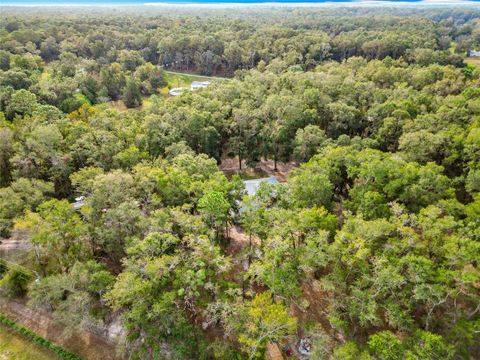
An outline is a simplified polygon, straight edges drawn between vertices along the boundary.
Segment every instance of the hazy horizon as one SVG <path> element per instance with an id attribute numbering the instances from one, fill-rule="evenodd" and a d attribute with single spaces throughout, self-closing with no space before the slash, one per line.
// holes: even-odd
<path id="1" fill-rule="evenodd" d="M 269 0 L 166 0 L 162 1 L 148 0 L 104 0 L 100 1 L 86 0 L 22 0 L 18 1 L 0 1 L 0 7 L 5 6 L 12 7 L 59 6 L 110 6 L 114 5 L 123 6 L 151 6 L 174 5 L 240 5 L 244 4 L 251 5 L 255 4 L 259 5 L 306 6 L 313 6 L 317 5 L 324 6 L 386 6 L 419 5 L 426 6 L 433 5 L 437 6 L 442 5 L 448 6 L 463 5 L 476 5 L 480 3 L 480 0 L 277 0 L 273 1 Z"/>

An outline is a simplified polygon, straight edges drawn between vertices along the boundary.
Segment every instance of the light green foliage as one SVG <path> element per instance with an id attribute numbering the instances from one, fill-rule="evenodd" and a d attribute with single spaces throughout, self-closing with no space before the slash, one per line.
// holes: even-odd
<path id="1" fill-rule="evenodd" d="M 112 290 L 107 296 L 112 306 L 117 309 L 124 309 L 127 331 L 129 331 L 132 343 L 140 354 L 147 352 L 167 357 L 161 345 L 161 341 L 169 342 L 173 356 L 185 357 L 189 355 L 199 356 L 201 341 L 196 335 L 196 331 L 187 321 L 186 316 L 180 309 L 187 309 L 194 314 L 200 312 L 203 305 L 202 300 L 218 295 L 217 277 L 228 269 L 228 261 L 220 254 L 219 249 L 206 236 L 198 235 L 204 225 L 200 221 L 199 228 L 192 228 L 197 219 L 181 211 L 162 214 L 158 213 L 158 221 L 164 222 L 157 231 L 149 234 L 145 239 L 134 241 L 127 251 L 130 257 L 125 269 L 119 276 Z M 169 234 L 169 228 L 174 233 Z"/>
<path id="2" fill-rule="evenodd" d="M 426 359 L 430 360 L 437 359 L 452 359 L 454 355 L 453 347 L 445 343 L 441 336 L 425 331 L 419 330 L 413 335 L 411 349 L 407 351 L 406 356 L 407 358 L 418 359 Z"/>
<path id="3" fill-rule="evenodd" d="M 245 347 L 250 359 L 260 358 L 262 355 L 268 342 L 280 342 L 290 335 L 294 333 L 297 327 L 297 323 L 296 319 L 290 316 L 286 310 L 285 306 L 280 303 L 272 303 L 271 295 L 267 292 L 266 293 L 258 294 L 249 302 L 245 304 L 242 308 L 238 310 L 239 314 L 237 319 L 231 319 L 231 321 L 240 322 L 241 329 L 238 338 L 240 343 Z"/>
<path id="4" fill-rule="evenodd" d="M 367 352 L 361 351 L 356 343 L 352 341 L 349 341 L 344 344 L 334 349 L 332 356 L 333 360 L 339 360 L 343 359 L 348 360 L 353 360 L 357 359 L 364 360 L 371 360 L 372 358 Z"/>
<path id="5" fill-rule="evenodd" d="M 297 335 L 311 337 L 313 359 L 445 359 L 474 357 L 479 338 L 480 179 L 478 70 L 463 62 L 464 55 L 480 46 L 479 9 L 456 7 L 349 8 L 247 9 L 176 9 L 171 13 L 153 9 L 120 9 L 113 14 L 101 8 L 94 14 L 72 9 L 38 15 L 35 8 L 5 9 L 0 31 L 0 235 L 8 237 L 15 222 L 19 231 L 12 234 L 32 245 L 24 262 L 36 268 L 38 280 L 0 266 L 3 289 L 13 295 L 26 295 L 31 305 L 49 311 L 68 331 L 93 328 L 118 313 L 127 335 L 120 347 L 130 359 L 239 359 L 263 357 L 267 342 L 298 344 Z M 241 177 L 231 174 L 247 165 L 247 172 L 278 171 L 279 184 L 262 184 L 255 195 L 246 198 Z M 171 97 L 167 90 L 180 86 L 188 87 L 193 79 L 212 82 L 206 87 Z"/>
<path id="6" fill-rule="evenodd" d="M 133 145 L 128 148 L 116 154 L 113 158 L 114 162 L 119 165 L 117 167 L 125 169 L 131 168 L 142 160 L 148 158 L 148 154 L 139 150 L 136 146 Z"/>
<path id="7" fill-rule="evenodd" d="M 374 354 L 378 359 L 385 360 L 398 360 L 403 359 L 404 349 L 401 342 L 395 335 L 388 331 L 380 332 L 369 337 L 368 345 L 370 352 Z"/>
<path id="8" fill-rule="evenodd" d="M 465 266 L 473 260 L 466 253 L 474 254 L 478 251 L 471 238 L 461 240 L 461 231 L 454 219 L 438 207 L 431 206 L 425 209 L 408 224 L 408 217 L 395 208 L 391 209 L 399 219 L 368 221 L 352 218 L 347 221 L 331 247 L 332 254 L 349 268 L 348 272 L 339 267 L 328 276 L 327 286 L 339 295 L 336 301 L 336 305 L 342 314 L 342 308 L 347 308 L 350 317 L 354 315 L 361 326 L 366 326 L 385 323 L 380 316 L 380 306 L 387 310 L 386 320 L 389 325 L 399 329 L 410 329 L 414 320 L 420 321 L 428 328 L 432 322 L 447 318 L 467 315 L 457 308 L 449 308 L 449 301 L 459 301 L 458 288 L 466 289 L 461 301 L 477 301 L 478 295 L 468 277 L 472 276 L 471 281 L 479 276 L 472 273 L 465 277 Z M 452 246 L 468 247 L 471 251 L 461 252 L 454 256 L 451 252 Z M 424 312 L 423 317 L 414 316 L 420 309 Z M 407 255 L 401 255 L 402 250 L 412 252 Z"/>
<path id="9" fill-rule="evenodd" d="M 465 140 L 465 150 L 467 159 L 474 163 L 478 164 L 480 160 L 480 128 L 476 127 L 469 132 L 466 139 Z"/>
<path id="10" fill-rule="evenodd" d="M 314 155 L 320 151 L 327 141 L 327 138 L 324 131 L 320 127 L 313 125 L 309 125 L 302 129 L 297 130 L 295 137 L 294 144 L 295 148 L 294 153 L 295 158 L 300 162 L 307 161 Z"/>
<path id="11" fill-rule="evenodd" d="M 25 210 L 33 210 L 45 200 L 53 194 L 53 187 L 51 183 L 48 183 L 41 180 L 21 178 L 12 183 L 8 188 L 0 188 L 0 233 L 4 236 L 9 236 L 14 219 L 21 216 Z"/>
<path id="12" fill-rule="evenodd" d="M 74 173 L 70 176 L 70 180 L 79 195 L 86 194 L 91 194 L 95 186 L 95 181 L 96 177 L 104 173 L 101 168 L 91 167 L 85 167 L 80 170 Z"/>
<path id="13" fill-rule="evenodd" d="M 0 288 L 7 296 L 12 297 L 20 297 L 24 296 L 27 292 L 28 285 L 31 281 L 33 277 L 31 273 L 24 269 L 18 266 L 12 265 L 5 274 L 2 274 L 2 278 L 0 280 Z"/>
<path id="14" fill-rule="evenodd" d="M 298 283 L 302 276 L 310 274 L 320 267 L 326 266 L 327 258 L 326 252 L 328 241 L 336 227 L 337 219 L 322 208 L 301 209 L 297 213 L 291 210 L 273 208 L 263 210 L 260 214 L 262 221 L 251 228 L 261 239 L 260 249 L 262 253 L 259 259 L 254 259 L 248 275 L 266 285 L 275 296 L 292 298 L 299 295 L 300 291 Z M 250 248 L 249 260 L 255 251 Z M 242 215 L 244 222 L 250 214 Z"/>
<path id="15" fill-rule="evenodd" d="M 36 101 L 37 100 L 36 95 L 24 89 L 20 89 L 22 90 L 15 91 L 12 95 L 8 105 L 6 108 L 6 113 L 8 118 L 12 119 L 16 115 L 30 115 L 33 113 L 34 109 L 37 104 Z"/>
<path id="16" fill-rule="evenodd" d="M 220 227 L 225 226 L 227 222 L 230 205 L 221 192 L 211 191 L 213 192 L 208 192 L 199 199 L 198 207 L 201 215 L 205 218 L 205 222 L 212 227 L 216 229 L 217 235 L 217 239 L 220 233 Z"/>
<path id="17" fill-rule="evenodd" d="M 310 171 L 306 171 L 302 173 L 293 174 L 289 181 L 292 194 L 292 198 L 296 201 L 298 207 L 318 207 L 323 206 L 330 210 L 333 193 L 332 185 L 328 178 L 325 174 L 316 174 Z"/>
<path id="18" fill-rule="evenodd" d="M 67 273 L 51 275 L 32 283 L 29 289 L 30 305 L 37 308 L 53 311 L 55 320 L 63 326 L 63 330 L 66 335 L 70 335 L 73 331 L 87 329 L 100 324 L 105 313 L 105 308 L 98 302 L 111 287 L 114 281 L 114 276 L 105 270 L 104 266 L 91 260 L 84 263 L 77 262 L 71 267 Z"/>
<path id="19" fill-rule="evenodd" d="M 16 228 L 26 230 L 31 234 L 30 241 L 35 248 L 36 264 L 42 273 L 49 272 L 53 273 L 58 272 L 67 272 L 77 260 L 82 260 L 88 258 L 91 253 L 88 244 L 87 226 L 73 208 L 72 205 L 65 200 L 58 200 L 54 199 L 43 203 L 38 207 L 37 212 L 27 212 L 24 217 L 16 222 Z"/>
<path id="20" fill-rule="evenodd" d="M 65 154 L 63 147 L 63 137 L 58 127 L 54 125 L 37 126 L 26 138 L 25 142 L 17 145 L 16 153 L 11 160 L 15 177 L 37 177 L 47 181 L 51 181 L 59 185 L 57 190 L 62 191 L 61 185 L 70 172 L 70 157 Z"/>
<path id="21" fill-rule="evenodd" d="M 414 161 L 421 163 L 426 163 L 431 159 L 436 157 L 441 150 L 444 140 L 441 136 L 429 132 L 425 130 L 420 130 L 418 131 L 404 134 L 399 140 L 399 149 L 407 154 L 407 160 Z"/>

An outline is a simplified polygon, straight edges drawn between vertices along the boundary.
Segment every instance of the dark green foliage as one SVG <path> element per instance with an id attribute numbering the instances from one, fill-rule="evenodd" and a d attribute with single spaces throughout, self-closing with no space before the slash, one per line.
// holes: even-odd
<path id="1" fill-rule="evenodd" d="M 0 281 L 0 286 L 4 288 L 8 296 L 15 297 L 20 297 L 25 295 L 27 291 L 27 287 L 32 279 L 32 274 L 28 272 L 23 269 L 16 267 L 10 267 L 6 273 L 5 273 Z"/>
<path id="2" fill-rule="evenodd" d="M 295 334 L 308 334 L 312 342 L 312 359 L 380 359 L 384 360 L 472 358 L 478 352 L 480 317 L 479 304 L 480 212 L 480 74 L 465 52 L 480 47 L 479 9 L 461 6 L 411 9 L 356 7 L 345 9 L 291 8 L 221 10 L 175 10 L 161 15 L 152 7 L 139 15 L 120 8 L 114 15 L 101 8 L 94 14 L 82 9 L 57 9 L 58 13 L 32 14 L 32 9 L 7 9 L 0 37 L 0 235 L 23 235 L 32 246 L 31 259 L 39 278 L 34 280 L 23 268 L 0 266 L 3 288 L 11 296 L 27 296 L 30 306 L 51 312 L 67 333 L 100 327 L 114 314 L 120 314 L 127 337 L 124 348 L 131 359 L 239 359 L 263 357 L 268 342 L 296 343 Z M 263 183 L 254 196 L 245 196 L 241 178 L 231 174 L 247 165 L 246 176 L 266 170 L 285 182 L 278 184 Z M 188 86 L 190 76 L 164 71 L 173 70 L 230 77 L 212 80 L 207 89 L 184 90 L 182 96 L 170 96 L 164 87 Z M 218 169 L 228 167 L 228 177 Z"/>
<path id="3" fill-rule="evenodd" d="M 128 108 L 132 108 L 140 106 L 142 102 L 139 85 L 134 79 L 131 78 L 127 79 L 127 80 L 123 95 L 123 99 L 125 104 Z"/>
<path id="4" fill-rule="evenodd" d="M 28 287 L 35 275 L 30 271 L 22 266 L 16 264 L 2 259 L 0 259 L 0 286 L 5 295 L 12 297 L 22 297 L 27 293 Z"/>

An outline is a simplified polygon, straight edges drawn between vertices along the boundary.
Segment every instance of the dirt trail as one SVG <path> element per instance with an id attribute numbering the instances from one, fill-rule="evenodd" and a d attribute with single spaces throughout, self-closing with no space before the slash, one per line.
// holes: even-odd
<path id="1" fill-rule="evenodd" d="M 288 178 L 288 174 L 293 170 L 299 166 L 294 162 L 283 163 L 281 162 L 277 162 L 277 170 L 274 170 L 274 160 L 263 160 L 256 166 L 259 168 L 270 176 L 275 176 L 279 182 L 286 182 Z"/>
<path id="2" fill-rule="evenodd" d="M 295 315 L 303 324 L 313 320 L 318 323 L 320 323 L 326 332 L 331 332 L 332 330 L 330 323 L 327 318 L 330 299 L 329 294 L 321 288 L 321 283 L 317 280 L 310 280 L 302 283 L 301 286 L 303 296 L 308 302 L 308 307 L 305 311 L 294 305 L 292 305 L 292 311 Z"/>
<path id="3" fill-rule="evenodd" d="M 231 226 L 229 229 L 229 234 L 230 242 L 226 250 L 227 255 L 234 256 L 240 253 L 245 247 L 249 246 L 250 240 L 249 235 L 239 226 Z M 260 245 L 260 239 L 252 235 L 252 245 Z"/>
<path id="4" fill-rule="evenodd" d="M 243 250 L 249 245 L 249 238 L 239 226 L 231 226 L 228 231 L 229 237 L 229 243 L 225 250 L 226 255 L 231 256 L 231 262 L 232 268 L 231 268 L 227 277 L 230 281 L 238 282 L 239 284 L 243 282 L 243 275 L 248 265 L 246 256 L 242 255 Z"/>
<path id="5" fill-rule="evenodd" d="M 265 174 L 265 177 L 271 176 L 275 176 L 279 182 L 286 182 L 288 178 L 288 174 L 293 170 L 299 166 L 294 162 L 282 163 L 284 162 L 277 162 L 277 170 L 274 170 L 274 161 L 262 159 L 253 169 L 248 167 L 244 161 L 242 161 L 242 172 L 247 172 L 252 171 L 257 172 L 261 174 Z M 238 158 L 227 158 L 223 159 L 219 167 L 222 172 L 229 173 L 234 173 L 239 172 L 239 167 Z"/>
<path id="6" fill-rule="evenodd" d="M 12 261 L 17 263 L 24 266 L 27 261 L 28 256 L 27 255 L 30 250 L 31 246 L 23 233 L 18 231 L 14 231 L 11 238 L 6 239 L 0 237 L 0 258 L 8 261 Z"/>
<path id="7" fill-rule="evenodd" d="M 12 238 L 6 239 L 0 238 L 0 251 L 8 252 L 12 251 L 27 250 L 29 249 L 29 243 L 25 241 L 20 239 Z"/>

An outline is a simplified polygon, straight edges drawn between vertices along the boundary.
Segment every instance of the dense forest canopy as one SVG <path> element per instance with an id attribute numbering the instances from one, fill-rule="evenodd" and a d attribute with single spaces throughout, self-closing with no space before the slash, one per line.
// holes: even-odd
<path id="1" fill-rule="evenodd" d="M 268 344 L 290 345 L 298 357 L 298 344 L 307 344 L 310 359 L 480 359 L 480 69 L 469 53 L 480 49 L 480 10 L 475 7 L 424 7 L 410 8 L 329 8 L 185 9 L 107 9 L 3 8 L 0 20 L 0 237 L 23 236 L 31 248 L 21 268 L 0 266 L 2 296 L 27 298 L 30 307 L 47 311 L 65 328 L 65 337 L 80 329 L 96 329 L 119 317 L 125 333 L 118 356 L 136 359 L 262 359 Z M 295 164 L 285 183 L 262 184 L 255 195 L 246 196 L 241 171 L 271 160 L 273 164 Z M 169 96 L 177 72 L 216 77 L 207 88 Z M 223 173 L 221 164 L 232 159 L 238 166 L 238 174 Z"/>

